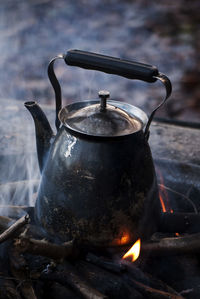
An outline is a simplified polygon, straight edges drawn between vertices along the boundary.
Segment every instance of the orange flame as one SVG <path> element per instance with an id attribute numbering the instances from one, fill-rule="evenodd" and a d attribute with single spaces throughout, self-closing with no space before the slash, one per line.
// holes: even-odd
<path id="1" fill-rule="evenodd" d="M 168 193 L 164 185 L 164 180 L 162 175 L 159 169 L 157 169 L 157 172 L 160 178 L 159 198 L 160 200 L 162 210 L 164 214 L 165 213 L 168 212 L 173 213 L 173 209 L 170 206 L 170 200 L 168 196 Z"/>
<path id="2" fill-rule="evenodd" d="M 123 259 L 130 258 L 131 258 L 132 262 L 136 261 L 139 256 L 140 252 L 141 245 L 141 241 L 139 238 L 134 244 L 123 257 Z"/>
<path id="3" fill-rule="evenodd" d="M 165 214 L 167 212 L 164 201 L 161 194 L 159 194 L 160 203 L 161 203 L 162 210 Z"/>
<path id="4" fill-rule="evenodd" d="M 159 197 L 161 205 L 162 210 L 164 214 L 165 213 L 168 212 L 173 213 L 173 209 L 170 206 L 170 202 L 167 191 L 166 190 L 163 184 L 160 184 Z"/>
<path id="5" fill-rule="evenodd" d="M 164 180 L 162 175 L 159 169 L 157 169 L 157 174 L 158 174 L 160 178 L 160 182 L 161 182 L 159 186 L 160 186 L 159 191 L 159 197 L 162 210 L 163 213 L 170 212 L 170 213 L 174 213 L 173 209 L 170 206 L 170 198 L 169 200 L 167 189 L 164 184 Z M 179 237 L 180 235 L 177 231 L 175 234 L 176 237 Z"/>

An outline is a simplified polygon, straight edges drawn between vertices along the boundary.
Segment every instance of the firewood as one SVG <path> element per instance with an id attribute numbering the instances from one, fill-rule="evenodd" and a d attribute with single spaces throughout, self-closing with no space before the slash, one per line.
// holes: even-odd
<path id="1" fill-rule="evenodd" d="M 154 255 L 177 255 L 184 254 L 199 253 L 200 251 L 200 233 L 195 233 L 197 234 L 192 234 L 185 236 L 181 237 L 169 238 L 164 238 L 154 242 L 143 243 L 142 246 L 141 252 L 143 253 L 147 253 Z"/>
<path id="2" fill-rule="evenodd" d="M 10 266 L 11 272 L 14 277 L 19 280 L 17 288 L 18 288 L 23 296 L 23 298 L 32 299 L 37 299 L 35 292 L 33 288 L 32 283 L 29 277 L 30 277 L 30 272 L 29 274 L 28 266 L 25 260 L 22 255 L 20 255 L 13 247 L 12 250 L 11 249 L 9 254 L 10 260 Z"/>
<path id="3" fill-rule="evenodd" d="M 11 279 L 5 278 L 0 278 L 0 299 L 22 299 L 15 285 Z"/>
<path id="4" fill-rule="evenodd" d="M 160 299 L 182 299 L 184 298 L 180 295 L 177 295 L 167 292 L 156 289 L 155 289 L 144 284 L 133 279 L 129 280 L 130 284 L 134 286 L 136 290 L 140 291 L 145 297 L 145 298 Z"/>
<path id="5" fill-rule="evenodd" d="M 29 216 L 27 213 L 26 215 L 22 217 L 19 219 L 4 231 L 0 236 L 0 243 L 2 243 L 7 240 L 13 237 L 16 233 L 17 232 L 29 222 Z"/>
<path id="6" fill-rule="evenodd" d="M 140 292 L 137 291 L 134 287 L 130 287 L 128 283 L 124 280 L 123 275 L 123 273 L 113 273 L 107 270 L 100 268 L 97 266 L 93 264 L 83 261 L 77 261 L 76 264 L 76 268 L 80 275 L 86 278 L 89 282 L 94 287 L 99 291 L 104 294 L 106 294 L 109 298 L 122 299 L 130 299 L 128 298 L 142 299 L 143 297 Z"/>
<path id="7" fill-rule="evenodd" d="M 74 268 L 69 264 L 65 264 L 65 270 L 63 271 L 56 271 L 44 272 L 42 273 L 40 278 L 44 280 L 56 281 L 57 282 L 63 285 L 68 285 L 79 294 L 84 298 L 89 299 L 93 298 L 94 299 L 105 299 L 108 297 L 102 294 L 91 286 L 83 278 L 79 276 Z"/>
<path id="8" fill-rule="evenodd" d="M 21 237 L 17 238 L 15 241 L 14 245 L 17 250 L 22 253 L 29 253 L 35 255 L 39 255 L 47 257 L 54 259 L 63 259 L 71 257 L 71 258 L 77 255 L 77 251 L 74 244 L 74 241 L 70 241 L 62 244 L 61 245 L 48 242 L 44 240 L 38 240 L 31 238 L 21 236 Z"/>
<path id="9" fill-rule="evenodd" d="M 141 268 L 135 266 L 135 264 L 129 262 L 123 261 L 125 264 L 127 268 L 127 273 L 128 271 L 129 276 L 132 279 L 145 285 L 152 288 L 152 289 L 156 289 L 161 291 L 175 295 L 178 295 L 178 293 L 171 287 L 167 285 L 167 284 L 153 276 L 149 275 L 151 274 L 146 273 L 140 269 Z"/>
<path id="10" fill-rule="evenodd" d="M 10 270 L 9 267 L 9 258 L 8 254 L 10 246 L 10 243 L 8 242 L 6 243 L 4 243 L 1 247 L 0 269 L 0 299 L 21 299 L 21 297 L 19 293 L 19 291 L 16 287 L 20 282 L 19 280 L 11 276 Z"/>
<path id="11" fill-rule="evenodd" d="M 126 268 L 124 264 L 120 263 L 116 263 L 106 259 L 100 256 L 97 256 L 92 253 L 88 253 L 86 257 L 86 261 L 87 261 L 103 268 L 110 271 L 115 273 L 119 273 L 125 271 Z"/>

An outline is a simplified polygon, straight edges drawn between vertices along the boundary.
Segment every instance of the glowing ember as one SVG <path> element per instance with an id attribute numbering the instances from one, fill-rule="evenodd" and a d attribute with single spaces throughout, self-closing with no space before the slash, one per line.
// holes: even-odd
<path id="1" fill-rule="evenodd" d="M 126 229 L 128 228 L 122 228 L 121 231 L 116 239 L 113 240 L 113 245 L 117 245 L 122 246 L 130 243 L 131 239 L 131 237 L 130 232 Z"/>
<path id="2" fill-rule="evenodd" d="M 119 241 L 119 245 L 123 245 L 127 244 L 130 240 L 130 237 L 128 233 L 124 233 L 120 240 Z"/>
<path id="3" fill-rule="evenodd" d="M 139 256 L 140 252 L 141 245 L 141 241 L 139 238 L 129 250 L 123 257 L 123 259 L 130 258 L 131 258 L 132 262 L 136 261 Z"/>

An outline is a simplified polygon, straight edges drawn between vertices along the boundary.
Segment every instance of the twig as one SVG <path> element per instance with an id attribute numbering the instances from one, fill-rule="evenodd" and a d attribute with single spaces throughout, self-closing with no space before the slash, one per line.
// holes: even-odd
<path id="1" fill-rule="evenodd" d="M 182 299 L 184 298 L 180 295 L 178 295 L 167 292 L 161 290 L 155 289 L 144 284 L 133 279 L 131 279 L 131 282 L 135 289 L 142 293 L 146 298 L 165 299 L 169 298 L 174 299 Z"/>
<path id="2" fill-rule="evenodd" d="M 0 243 L 2 243 L 7 240 L 13 237 L 17 231 L 18 231 L 29 222 L 29 216 L 27 213 L 26 215 L 22 217 L 19 219 L 14 223 L 0 235 Z"/>

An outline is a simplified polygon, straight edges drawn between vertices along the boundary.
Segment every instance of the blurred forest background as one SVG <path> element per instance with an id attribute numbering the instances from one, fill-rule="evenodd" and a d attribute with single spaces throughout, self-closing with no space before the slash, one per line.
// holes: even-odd
<path id="1" fill-rule="evenodd" d="M 54 95 L 47 76 L 47 68 L 49 60 L 60 53 L 64 53 L 69 49 L 79 49 L 142 62 L 157 66 L 160 72 L 164 73 L 171 79 L 173 86 L 173 93 L 167 105 L 161 110 L 157 116 L 171 119 L 195 122 L 200 123 L 200 0 L 189 1 L 185 0 L 170 1 L 129 0 L 83 0 L 77 1 L 67 0 L 0 0 L 0 100 L 5 103 L 12 100 L 21 101 L 23 109 L 23 102 L 27 100 L 36 100 L 40 103 L 52 105 L 54 101 Z M 130 80 L 102 73 L 66 66 L 63 61 L 57 61 L 56 66 L 56 72 L 60 80 L 63 92 L 63 99 L 64 105 L 73 101 L 96 98 L 98 90 L 103 89 L 109 90 L 112 98 L 126 101 L 139 107 L 149 114 L 154 107 L 158 104 L 164 94 L 164 90 L 161 84 L 157 82 L 153 84 Z"/>

